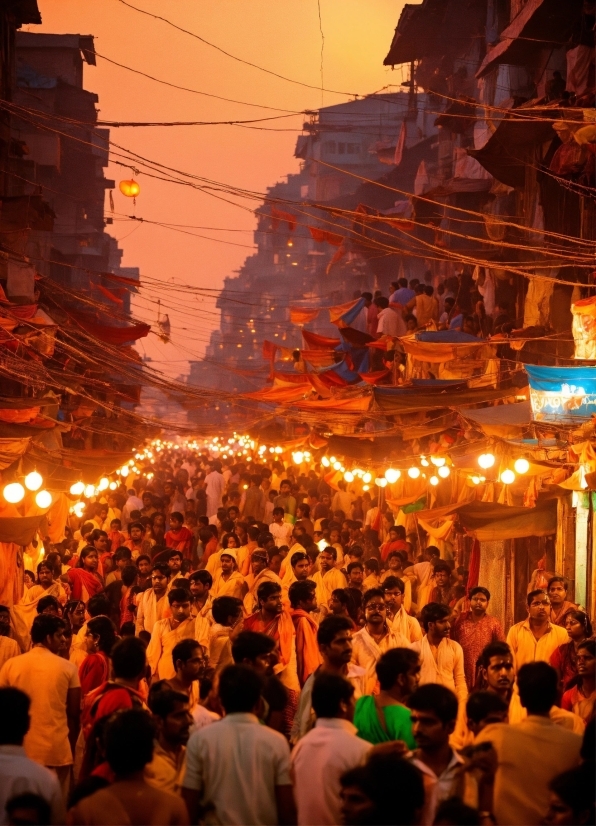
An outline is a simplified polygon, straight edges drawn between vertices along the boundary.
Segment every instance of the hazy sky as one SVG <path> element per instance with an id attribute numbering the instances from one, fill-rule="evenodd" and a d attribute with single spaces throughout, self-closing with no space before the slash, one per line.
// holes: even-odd
<path id="1" fill-rule="evenodd" d="M 38 0 L 43 26 L 28 26 L 29 31 L 93 34 L 97 53 L 171 83 L 248 103 L 299 111 L 321 106 L 321 89 L 308 89 L 238 63 L 188 35 L 125 6 L 120 0 Z M 189 188 L 141 176 L 135 215 L 160 222 L 213 229 L 184 228 L 184 232 L 120 220 L 107 230 L 123 241 L 123 266 L 140 266 L 141 275 L 204 287 L 220 287 L 224 277 L 239 268 L 253 244 L 255 201 L 243 201 L 244 210 Z M 321 38 L 317 0 L 131 0 L 132 5 L 165 17 L 239 57 L 306 84 L 320 85 Z M 186 172 L 260 192 L 298 168 L 292 151 L 304 117 L 298 115 L 264 124 L 270 131 L 231 126 L 112 128 L 111 140 L 145 157 Z M 325 88 L 364 94 L 401 82 L 402 74 L 382 66 L 403 4 L 400 0 L 319 0 L 324 38 L 323 67 Z M 226 102 L 164 86 L 97 58 L 97 67 L 85 66 L 85 87 L 99 94 L 100 119 L 133 121 L 230 120 L 265 117 L 283 113 Z M 210 299 L 172 297 L 164 286 L 161 294 L 172 324 L 172 344 L 162 345 L 153 334 L 140 345 L 172 376 L 187 371 L 186 359 L 200 356 L 218 317 Z M 136 315 L 154 324 L 157 317 L 157 293 L 152 288 L 136 304 Z M 114 196 L 116 213 L 132 214 L 132 203 L 116 190 Z M 111 164 L 105 175 L 118 181 L 131 176 L 129 171 Z M 349 100 L 346 95 L 324 93 L 325 106 Z M 224 244 L 195 237 L 198 233 L 222 240 Z"/>

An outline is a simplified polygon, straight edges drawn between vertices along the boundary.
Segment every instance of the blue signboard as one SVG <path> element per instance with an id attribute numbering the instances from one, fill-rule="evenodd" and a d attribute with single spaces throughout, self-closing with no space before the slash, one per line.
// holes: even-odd
<path id="1" fill-rule="evenodd" d="M 588 419 L 596 413 L 596 367 L 552 367 L 524 365 L 529 378 L 530 398 L 534 421 L 554 421 L 571 418 L 578 419 Z"/>

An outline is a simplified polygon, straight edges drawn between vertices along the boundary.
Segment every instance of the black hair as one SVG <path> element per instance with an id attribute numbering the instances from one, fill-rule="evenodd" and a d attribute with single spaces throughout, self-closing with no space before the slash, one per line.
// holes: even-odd
<path id="1" fill-rule="evenodd" d="M 10 823 L 16 823 L 25 822 L 13 817 L 19 810 L 35 810 L 35 817 L 34 821 L 37 826 L 48 826 L 52 821 L 52 816 L 50 803 L 46 799 L 40 795 L 32 792 L 25 792 L 11 797 L 5 804 L 6 814 Z"/>
<path id="2" fill-rule="evenodd" d="M 595 776 L 593 769 L 593 763 L 586 762 L 581 765 L 556 776 L 549 784 L 549 789 L 553 792 L 571 809 L 576 817 L 586 812 L 591 812 L 592 816 L 582 822 L 589 823 L 594 823 Z"/>
<path id="3" fill-rule="evenodd" d="M 168 600 L 170 607 L 174 602 L 183 603 L 190 602 L 190 595 L 189 591 L 184 588 L 177 587 L 173 587 L 168 594 Z"/>
<path id="4" fill-rule="evenodd" d="M 437 806 L 434 823 L 449 823 L 458 824 L 458 826 L 480 826 L 481 822 L 478 810 L 467 805 L 458 797 L 453 796 L 443 801 Z"/>
<path id="5" fill-rule="evenodd" d="M 569 586 L 569 582 L 564 576 L 555 575 L 548 580 L 547 585 L 547 593 L 551 586 L 551 585 L 557 582 L 561 583 L 566 591 L 568 590 Z"/>
<path id="6" fill-rule="evenodd" d="M 410 649 L 398 647 L 387 651 L 381 656 L 376 664 L 376 672 L 379 682 L 381 690 L 388 691 L 392 689 L 396 682 L 399 675 L 406 675 L 411 668 L 416 667 L 419 663 L 419 658 L 417 653 Z"/>
<path id="7" fill-rule="evenodd" d="M 146 647 L 140 637 L 127 637 L 120 640 L 115 644 L 112 650 L 111 655 L 113 674 L 115 678 L 128 679 L 133 679 L 137 678 L 143 674 L 146 666 Z"/>
<path id="8" fill-rule="evenodd" d="M 475 723 L 479 724 L 490 714 L 496 712 L 501 712 L 506 713 L 508 709 L 507 705 L 499 695 L 491 691 L 477 691 L 469 695 L 466 704 L 466 711 L 467 717 Z"/>
<path id="9" fill-rule="evenodd" d="M 379 562 L 376 558 L 372 557 L 364 561 L 364 566 L 365 570 L 371 570 L 374 574 L 378 574 L 380 569 Z"/>
<path id="10" fill-rule="evenodd" d="M 101 593 L 95 595 L 88 600 L 86 607 L 87 612 L 92 618 L 100 615 L 108 615 L 110 612 L 110 604 L 105 594 Z"/>
<path id="11" fill-rule="evenodd" d="M 445 572 L 451 575 L 452 571 L 451 566 L 444 560 L 438 560 L 433 566 L 433 574 L 440 572 Z"/>
<path id="12" fill-rule="evenodd" d="M 347 570 L 347 574 L 350 575 L 353 570 L 358 569 L 364 572 L 364 568 L 363 564 L 359 561 L 356 561 L 349 563 L 346 570 Z"/>
<path id="13" fill-rule="evenodd" d="M 470 599 L 478 593 L 480 593 L 484 595 L 489 602 L 491 597 L 489 590 L 481 586 L 476 586 L 470 590 L 469 595 Z"/>
<path id="14" fill-rule="evenodd" d="M 521 704 L 527 711 L 529 715 L 534 714 L 543 715 L 548 713 L 557 700 L 558 694 L 558 676 L 556 670 L 546 662 L 536 661 L 522 665 L 517 675 L 517 682 Z"/>
<path id="15" fill-rule="evenodd" d="M 193 582 L 196 581 L 211 588 L 213 581 L 212 575 L 205 569 L 193 572 L 189 577 L 189 582 Z"/>
<path id="16" fill-rule="evenodd" d="M 219 697 L 226 714 L 252 712 L 259 700 L 263 687 L 263 682 L 259 675 L 250 667 L 242 664 L 234 664 L 224 668 L 220 675 L 219 684 Z"/>
<path id="17" fill-rule="evenodd" d="M 426 632 L 428 629 L 429 623 L 443 620 L 451 615 L 451 609 L 447 606 L 436 602 L 432 602 L 427 604 L 421 609 L 420 622 Z"/>
<path id="18" fill-rule="evenodd" d="M 114 624 L 110 618 L 105 616 L 99 616 L 89 620 L 87 627 L 88 632 L 99 637 L 98 647 L 99 649 L 109 657 L 117 639 L 117 630 Z"/>
<path id="19" fill-rule="evenodd" d="M 587 613 L 583 611 L 571 609 L 564 614 L 566 620 L 568 616 L 571 617 L 584 626 L 586 637 L 592 637 L 593 633 L 592 625 L 590 621 L 589 617 Z"/>
<path id="20" fill-rule="evenodd" d="M 417 814 L 424 804 L 425 794 L 421 772 L 409 761 L 395 754 L 377 753 L 373 752 L 365 765 L 354 768 L 343 774 L 340 778 L 341 788 L 358 787 L 371 801 L 373 810 L 365 822 L 379 826 L 403 826 L 417 822 Z M 399 789 L 399 806 L 396 807 L 396 789 Z"/>
<path id="21" fill-rule="evenodd" d="M 362 606 L 363 608 L 373 599 L 377 597 L 384 601 L 384 591 L 380 588 L 371 588 L 364 593 L 362 597 Z"/>
<path id="22" fill-rule="evenodd" d="M 201 648 L 202 646 L 197 640 L 189 638 L 183 639 L 175 645 L 172 651 L 172 659 L 174 668 L 176 668 L 176 664 L 179 660 L 185 664 L 193 655 L 197 647 Z"/>
<path id="23" fill-rule="evenodd" d="M 508 644 L 503 641 L 496 641 L 485 646 L 478 659 L 478 664 L 486 669 L 489 666 L 491 657 L 502 656 L 512 656 L 511 650 Z"/>
<path id="24" fill-rule="evenodd" d="M 0 707 L 2 711 L 0 718 L 0 745 L 21 745 L 30 725 L 30 698 L 26 693 L 15 687 L 2 687 L 0 691 Z"/>
<path id="25" fill-rule="evenodd" d="M 275 594 L 280 593 L 282 589 L 280 585 L 274 582 L 266 581 L 258 586 L 257 593 L 257 601 L 260 606 L 261 601 L 265 601 Z"/>
<path id="26" fill-rule="evenodd" d="M 272 652 L 275 647 L 275 641 L 265 634 L 257 632 L 247 631 L 241 631 L 232 644 L 232 656 L 235 663 L 241 663 L 245 660 L 254 661 L 258 656 Z"/>
<path id="27" fill-rule="evenodd" d="M 543 589 L 535 589 L 527 594 L 527 606 L 529 607 L 536 596 L 540 595 L 544 596 L 548 596 L 547 592 Z"/>
<path id="28" fill-rule="evenodd" d="M 316 589 L 316 584 L 311 580 L 295 581 L 290 585 L 288 593 L 291 606 L 295 609 L 299 606 L 300 602 L 305 601 L 310 599 Z"/>
<path id="29" fill-rule="evenodd" d="M 184 521 L 184 517 L 182 513 L 177 511 L 173 511 L 175 512 L 171 512 L 169 516 L 170 520 L 173 518 L 178 521 L 182 522 Z"/>
<path id="30" fill-rule="evenodd" d="M 334 718 L 340 714 L 340 706 L 342 702 L 349 703 L 354 693 L 354 686 L 343 677 L 335 674 L 329 674 L 325 672 L 319 672 L 315 677 L 312 693 L 312 707 L 317 718 Z"/>
<path id="31" fill-rule="evenodd" d="M 31 639 L 33 644 L 45 643 L 48 636 L 52 636 L 59 631 L 66 629 L 66 624 L 63 619 L 51 614 L 39 614 L 34 618 L 31 630 Z"/>
<path id="32" fill-rule="evenodd" d="M 109 720 L 105 734 L 105 743 L 106 759 L 116 776 L 125 777 L 142 770 L 153 759 L 155 728 L 149 715 L 146 711 L 138 709 L 127 709 L 115 713 Z"/>
<path id="33" fill-rule="evenodd" d="M 122 583 L 128 587 L 134 584 L 138 574 L 138 569 L 133 565 L 128 565 L 122 569 L 121 575 L 121 579 Z"/>
<path id="34" fill-rule="evenodd" d="M 437 684 L 429 683 L 418 688 L 411 696 L 408 701 L 408 705 L 412 710 L 430 712 L 434 713 L 437 717 L 444 725 L 456 721 L 458 710 L 458 700 L 454 692 L 444 686 Z"/>
<path id="35" fill-rule="evenodd" d="M 224 626 L 230 616 L 236 617 L 242 610 L 242 601 L 234 597 L 226 596 L 222 596 L 213 600 L 212 607 L 212 615 L 215 622 Z"/>
<path id="36" fill-rule="evenodd" d="M 387 577 L 386 577 L 381 586 L 383 592 L 395 588 L 399 588 L 399 589 L 403 595 L 405 592 L 405 584 L 401 578 L 392 575 Z"/>
<path id="37" fill-rule="evenodd" d="M 58 614 L 62 614 L 62 608 L 57 598 L 51 595 L 45 595 L 39 599 L 36 609 L 38 614 L 42 614 L 46 609 L 51 607 L 55 608 Z"/>
<path id="38" fill-rule="evenodd" d="M 292 568 L 299 562 L 305 560 L 310 561 L 308 556 L 305 552 L 299 551 L 295 551 L 292 555 L 290 559 L 290 564 Z"/>
<path id="39" fill-rule="evenodd" d="M 327 645 L 331 645 L 334 639 L 340 632 L 348 630 L 353 631 L 353 624 L 351 620 L 346 617 L 330 615 L 326 617 L 320 624 L 317 633 L 317 641 L 320 646 Z"/>
<path id="40" fill-rule="evenodd" d="M 164 719 L 176 709 L 176 705 L 181 704 L 188 705 L 189 701 L 188 695 L 168 688 L 163 688 L 160 681 L 152 685 L 148 695 L 147 704 L 151 712 L 156 716 Z"/>
<path id="41" fill-rule="evenodd" d="M 184 559 L 182 552 L 175 549 L 168 549 L 169 551 L 168 557 L 168 561 L 174 557 L 178 555 L 182 561 Z"/>

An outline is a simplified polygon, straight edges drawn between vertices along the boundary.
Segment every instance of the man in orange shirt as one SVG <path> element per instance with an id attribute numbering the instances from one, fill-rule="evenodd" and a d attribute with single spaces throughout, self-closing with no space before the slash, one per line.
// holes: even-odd
<path id="1" fill-rule="evenodd" d="M 296 634 L 296 649 L 298 678 L 302 687 L 308 678 L 319 666 L 322 662 L 317 641 L 317 624 L 309 614 L 317 610 L 316 591 L 316 584 L 311 580 L 307 580 L 293 582 L 289 589 L 289 596 L 291 607 L 290 613 Z"/>

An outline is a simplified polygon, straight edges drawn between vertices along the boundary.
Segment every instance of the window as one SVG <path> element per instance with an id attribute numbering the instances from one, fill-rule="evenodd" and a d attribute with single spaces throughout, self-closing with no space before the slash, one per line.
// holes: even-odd
<path id="1" fill-rule="evenodd" d="M 335 154 L 337 150 L 336 149 L 336 141 L 324 141 L 323 144 L 323 152 L 326 154 Z"/>
<path id="2" fill-rule="evenodd" d="M 346 144 L 342 142 L 340 142 L 337 144 L 338 150 L 338 154 L 345 154 L 345 150 Z"/>
<path id="3" fill-rule="evenodd" d="M 348 154 L 359 154 L 360 152 L 360 144 L 356 143 L 348 143 L 347 146 L 347 150 Z"/>

